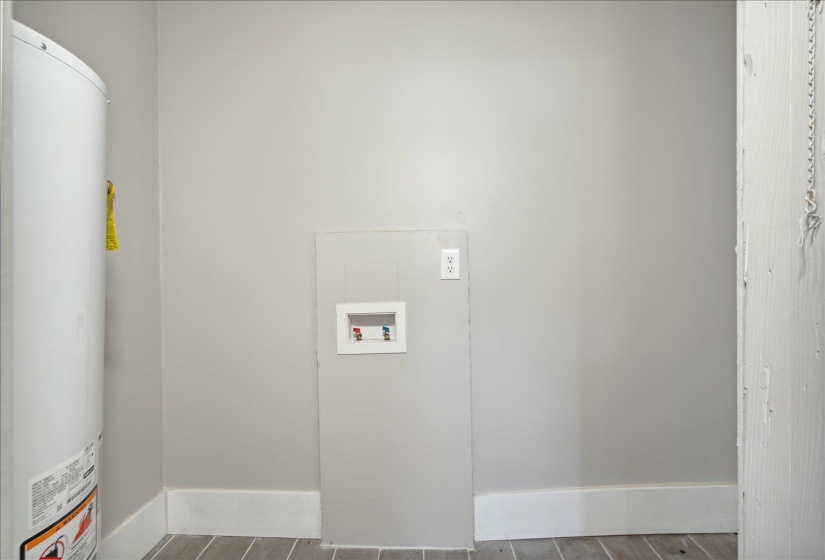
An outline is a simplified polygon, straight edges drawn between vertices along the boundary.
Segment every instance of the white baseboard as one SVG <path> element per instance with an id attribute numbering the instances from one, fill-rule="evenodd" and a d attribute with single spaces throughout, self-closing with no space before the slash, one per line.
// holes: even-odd
<path id="1" fill-rule="evenodd" d="M 713 533 L 737 531 L 737 485 L 682 485 L 677 486 L 600 487 L 487 494 L 476 494 L 475 499 L 475 537 L 477 541 L 595 535 L 676 533 Z M 167 533 L 302 538 L 321 538 L 320 492 L 236 491 L 173 488 L 164 490 L 103 539 L 100 555 L 101 560 L 139 560 Z"/>
<path id="2" fill-rule="evenodd" d="M 100 560 L 140 560 L 167 534 L 166 503 L 165 490 L 161 490 L 158 494 L 138 510 L 102 540 L 100 551 Z"/>
<path id="3" fill-rule="evenodd" d="M 737 485 L 681 485 L 675 486 L 600 487 L 488 494 L 476 494 L 475 499 L 475 537 L 477 541 L 513 539 L 630 534 L 737 532 Z"/>
<path id="4" fill-rule="evenodd" d="M 299 492 L 279 491 L 239 491 L 169 488 L 167 493 L 168 532 L 172 534 L 189 534 L 305 538 L 321 538 L 321 524 L 320 491 Z"/>

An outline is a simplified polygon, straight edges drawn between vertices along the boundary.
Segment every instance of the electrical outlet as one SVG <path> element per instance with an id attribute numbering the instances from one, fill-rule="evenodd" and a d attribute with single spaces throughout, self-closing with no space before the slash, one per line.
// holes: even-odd
<path id="1" fill-rule="evenodd" d="M 460 262 L 459 249 L 441 249 L 441 280 L 456 280 L 460 279 Z"/>

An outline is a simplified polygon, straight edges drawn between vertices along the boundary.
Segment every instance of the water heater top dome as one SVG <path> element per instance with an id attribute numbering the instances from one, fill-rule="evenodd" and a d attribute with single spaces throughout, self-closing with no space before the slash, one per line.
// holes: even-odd
<path id="1" fill-rule="evenodd" d="M 86 78 L 108 99 L 107 90 L 104 82 L 91 68 L 76 56 L 52 40 L 26 26 L 14 20 L 12 36 L 33 47 L 41 50 L 65 64 Z"/>

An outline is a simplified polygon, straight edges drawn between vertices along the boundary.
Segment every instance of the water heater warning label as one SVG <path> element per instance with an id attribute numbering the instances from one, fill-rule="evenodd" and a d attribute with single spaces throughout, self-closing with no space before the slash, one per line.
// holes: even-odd
<path id="1" fill-rule="evenodd" d="M 88 560 L 93 557 L 97 550 L 97 488 L 95 487 L 86 497 L 83 501 L 57 521 L 20 545 L 20 560 Z"/>
<path id="2" fill-rule="evenodd" d="M 74 501 L 95 485 L 97 478 L 95 458 L 96 443 L 93 442 L 74 456 L 48 471 L 30 479 L 30 529 L 60 513 Z"/>

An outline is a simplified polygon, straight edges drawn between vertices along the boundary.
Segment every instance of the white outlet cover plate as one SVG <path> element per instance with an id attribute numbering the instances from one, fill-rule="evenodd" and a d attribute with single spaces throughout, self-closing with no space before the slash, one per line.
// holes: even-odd
<path id="1" fill-rule="evenodd" d="M 405 321 L 406 309 L 405 302 L 358 303 L 336 304 L 337 322 L 337 355 L 406 353 L 406 329 Z M 356 341 L 351 337 L 353 321 L 350 316 L 363 316 L 367 315 L 394 315 L 394 321 L 394 339 L 389 341 L 383 340 L 366 340 Z"/>
<path id="2" fill-rule="evenodd" d="M 441 255 L 440 266 L 441 274 L 440 278 L 443 280 L 460 280 L 460 249 L 441 249 Z"/>

